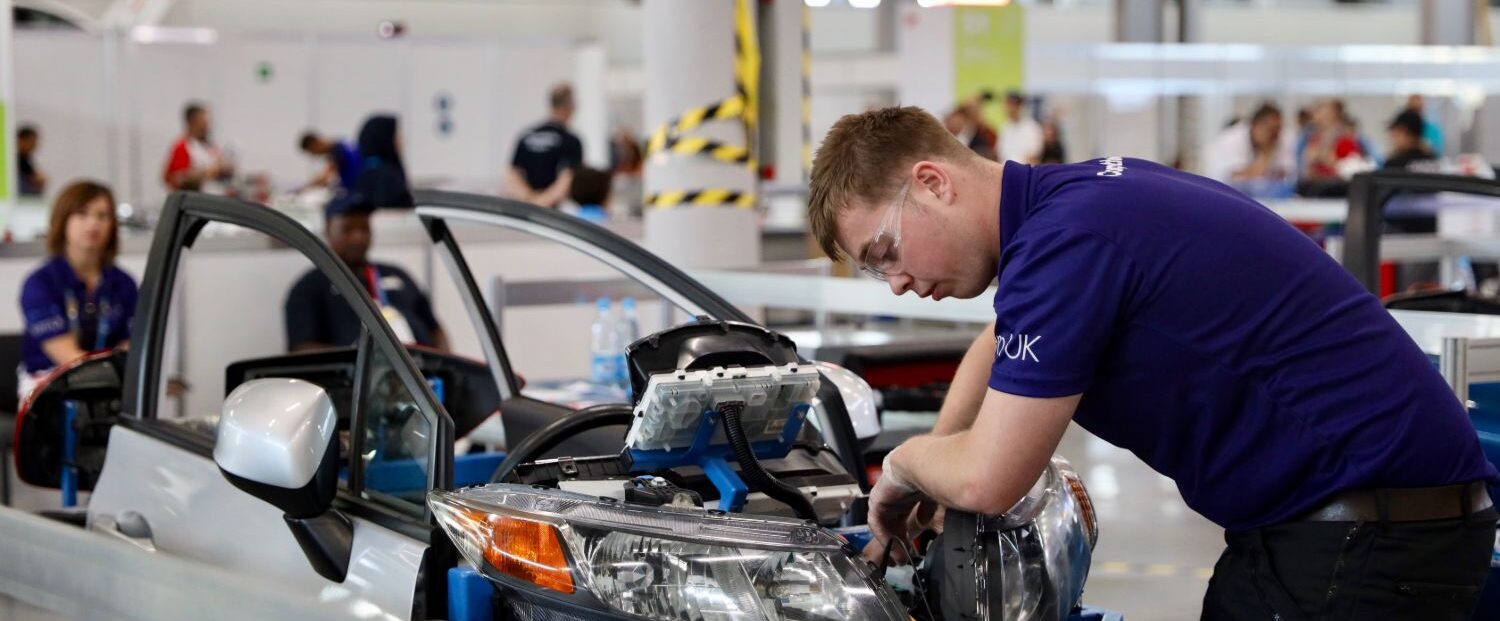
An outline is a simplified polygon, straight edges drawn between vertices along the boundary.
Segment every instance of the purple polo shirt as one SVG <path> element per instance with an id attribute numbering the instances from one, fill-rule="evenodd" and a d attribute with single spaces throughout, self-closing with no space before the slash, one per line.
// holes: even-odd
<path id="1" fill-rule="evenodd" d="M 1110 157 L 1078 164 L 1032 167 L 1009 162 L 1003 172 L 995 360 L 989 386 L 1002 392 L 1033 397 L 1083 396 L 1074 420 L 1094 434 L 1133 453 L 1175 482 L 1189 507 L 1230 530 L 1248 529 L 1292 520 L 1343 490 L 1444 485 L 1500 477 L 1483 456 L 1472 421 L 1430 361 L 1375 298 L 1311 240 L 1268 209 L 1224 184 L 1142 160 Z"/>

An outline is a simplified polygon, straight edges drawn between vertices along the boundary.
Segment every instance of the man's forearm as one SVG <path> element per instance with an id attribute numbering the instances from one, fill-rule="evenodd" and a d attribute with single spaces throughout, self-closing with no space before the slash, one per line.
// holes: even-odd
<path id="1" fill-rule="evenodd" d="M 925 435 L 908 440 L 892 453 L 888 464 L 898 478 L 943 506 L 984 514 L 996 514 L 1007 510 L 1029 490 L 1050 459 L 1079 401 L 1079 396 L 1049 399 L 1037 399 L 987 391 L 981 414 L 970 429 L 947 435 Z"/>
<path id="2" fill-rule="evenodd" d="M 573 174 L 571 170 L 563 170 L 553 184 L 539 193 L 539 201 L 543 206 L 553 207 L 561 204 L 570 192 L 573 178 Z"/>
<path id="3" fill-rule="evenodd" d="M 932 433 L 936 435 L 947 435 L 967 429 L 971 426 L 987 391 L 988 379 L 994 356 L 993 323 L 990 323 L 976 339 L 963 358 L 951 383 Z"/>

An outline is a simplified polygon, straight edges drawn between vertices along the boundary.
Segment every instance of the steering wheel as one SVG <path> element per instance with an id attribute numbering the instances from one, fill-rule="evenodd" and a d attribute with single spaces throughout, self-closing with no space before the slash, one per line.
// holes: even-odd
<path id="1" fill-rule="evenodd" d="M 602 404 L 588 407 L 559 418 L 531 434 L 514 447 L 492 475 L 490 482 L 507 482 L 518 465 L 536 460 L 572 436 L 589 430 L 616 425 L 629 425 L 634 417 L 632 407 L 626 404 Z"/>

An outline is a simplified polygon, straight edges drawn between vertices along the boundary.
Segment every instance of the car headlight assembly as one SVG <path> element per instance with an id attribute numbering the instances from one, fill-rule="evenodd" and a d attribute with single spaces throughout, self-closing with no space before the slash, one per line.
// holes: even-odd
<path id="1" fill-rule="evenodd" d="M 813 524 L 789 519 L 743 516 L 691 508 L 637 506 L 583 494 L 512 484 L 492 484 L 453 491 L 432 491 L 427 499 L 437 518 L 465 558 L 500 587 L 502 604 L 517 618 L 559 620 L 610 617 L 672 621 L 903 620 L 908 618 L 894 592 L 875 579 L 842 538 Z"/>
<path id="2" fill-rule="evenodd" d="M 992 621 L 1065 621 L 1080 601 L 1099 530 L 1092 503 L 1079 477 L 1067 461 L 1056 457 L 1030 491 L 1010 510 L 998 516 L 984 516 L 948 511 L 944 527 L 943 558 L 941 605 L 945 616 Z"/>

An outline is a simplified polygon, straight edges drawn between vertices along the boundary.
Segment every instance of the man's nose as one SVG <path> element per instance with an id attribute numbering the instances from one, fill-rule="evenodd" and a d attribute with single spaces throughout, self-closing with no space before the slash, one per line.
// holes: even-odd
<path id="1" fill-rule="evenodd" d="M 889 275 L 887 282 L 893 295 L 900 296 L 909 290 L 913 280 L 908 276 L 898 273 Z"/>

